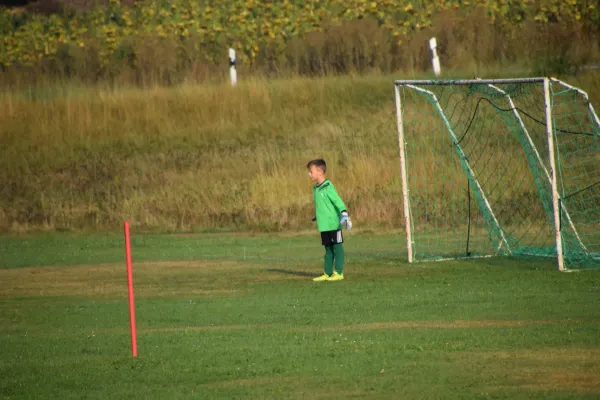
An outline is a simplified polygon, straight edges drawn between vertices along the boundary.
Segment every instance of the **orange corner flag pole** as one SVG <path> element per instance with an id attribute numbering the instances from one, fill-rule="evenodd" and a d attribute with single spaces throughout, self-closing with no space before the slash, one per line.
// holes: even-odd
<path id="1" fill-rule="evenodd" d="M 134 293 L 133 286 L 132 265 L 131 256 L 130 239 L 130 235 L 129 222 L 124 222 L 125 238 L 126 259 L 127 267 L 128 290 L 129 296 L 129 304 L 130 320 L 131 336 L 132 356 L 137 358 L 137 344 L 136 335 L 135 312 Z"/>

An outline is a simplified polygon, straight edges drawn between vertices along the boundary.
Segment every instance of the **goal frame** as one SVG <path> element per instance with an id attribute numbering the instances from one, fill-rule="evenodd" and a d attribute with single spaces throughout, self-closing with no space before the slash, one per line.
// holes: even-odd
<path id="1" fill-rule="evenodd" d="M 410 204 L 409 181 L 407 166 L 406 142 L 404 127 L 404 109 L 400 89 L 404 87 L 428 94 L 434 101 L 434 107 L 438 109 L 440 115 L 448 128 L 448 132 L 460 155 L 462 150 L 456 139 L 434 93 L 426 89 L 428 86 L 439 85 L 487 85 L 494 90 L 504 94 L 508 102 L 512 104 L 510 96 L 494 85 L 509 84 L 534 84 L 543 85 L 547 147 L 544 151 L 548 151 L 549 170 L 544 170 L 550 181 L 552 200 L 552 208 L 554 223 L 553 227 L 557 261 L 559 271 L 567 271 L 565 266 L 561 228 L 561 200 L 558 188 L 557 152 L 554 135 L 554 127 L 552 113 L 552 100 L 550 92 L 550 83 L 556 83 L 567 89 L 575 91 L 586 99 L 588 108 L 596 124 L 600 127 L 600 120 L 588 99 L 587 92 L 554 78 L 548 77 L 537 77 L 533 78 L 497 79 L 443 80 L 394 80 L 397 131 L 398 137 L 398 147 L 400 159 L 400 167 L 406 243 L 409 263 L 415 262 L 414 251 L 414 236 L 412 230 L 412 220 Z M 478 188 L 480 184 L 472 171 L 467 160 L 460 160 L 465 163 L 463 168 Z M 494 220 L 494 214 L 482 190 L 482 200 Z M 508 246 L 501 227 L 498 226 L 502 241 L 498 246 Z M 567 222 L 573 227 L 568 212 L 564 209 Z M 529 134 L 525 131 L 526 136 L 530 142 Z M 507 248 L 509 255 L 511 248 Z M 521 117 L 516 115 L 518 121 Z M 536 148 L 537 157 L 540 158 Z M 577 231 L 574 230 L 578 240 Z"/>

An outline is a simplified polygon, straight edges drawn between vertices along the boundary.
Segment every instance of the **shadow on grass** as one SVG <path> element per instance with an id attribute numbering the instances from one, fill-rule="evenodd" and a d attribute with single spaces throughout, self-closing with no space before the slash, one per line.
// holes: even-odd
<path id="1" fill-rule="evenodd" d="M 305 277 L 316 277 L 320 275 L 321 274 L 316 273 L 299 271 L 295 271 L 283 269 L 273 268 L 267 269 L 268 272 L 272 272 L 291 275 Z"/>

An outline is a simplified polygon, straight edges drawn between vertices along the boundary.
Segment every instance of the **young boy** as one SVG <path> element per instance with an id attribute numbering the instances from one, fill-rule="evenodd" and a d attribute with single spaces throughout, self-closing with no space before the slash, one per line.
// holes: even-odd
<path id="1" fill-rule="evenodd" d="M 325 247 L 324 268 L 324 274 L 313 279 L 313 281 L 339 281 L 344 279 L 343 271 L 344 259 L 343 239 L 341 225 L 345 225 L 347 230 L 351 229 L 352 225 L 344 203 L 339 196 L 334 186 L 326 177 L 326 162 L 322 159 L 311 160 L 307 165 L 308 173 L 310 178 L 315 184 L 313 188 L 313 197 L 315 205 L 315 216 L 312 220 L 317 222 L 318 229 L 321 234 L 322 243 Z M 332 269 L 335 262 L 335 270 Z"/>

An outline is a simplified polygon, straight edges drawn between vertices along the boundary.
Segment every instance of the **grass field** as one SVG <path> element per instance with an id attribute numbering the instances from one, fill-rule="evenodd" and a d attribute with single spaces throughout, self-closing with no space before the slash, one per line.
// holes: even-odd
<path id="1" fill-rule="evenodd" d="M 461 262 L 406 264 L 401 234 L 352 233 L 346 236 L 347 265 L 345 282 L 315 284 L 309 279 L 320 272 L 322 249 L 315 234 L 277 235 L 260 234 L 136 235 L 132 237 L 139 357 L 131 359 L 123 241 L 120 234 L 56 234 L 0 236 L 0 399 L 261 398 L 555 399 L 597 399 L 600 395 L 600 276 L 597 272 L 557 273 L 555 263 L 493 259 Z"/>

